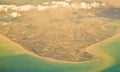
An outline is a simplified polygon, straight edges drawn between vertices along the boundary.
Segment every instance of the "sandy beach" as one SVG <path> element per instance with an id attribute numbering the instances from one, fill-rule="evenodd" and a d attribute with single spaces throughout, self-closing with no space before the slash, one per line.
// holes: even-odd
<path id="1" fill-rule="evenodd" d="M 86 51 L 91 54 L 97 58 L 99 58 L 94 60 L 89 61 L 79 62 L 74 62 L 64 61 L 60 61 L 55 59 L 44 57 L 39 56 L 29 51 L 28 51 L 18 44 L 12 41 L 8 38 L 2 35 L 0 35 L 0 38 L 8 41 L 12 44 L 18 47 L 19 48 L 21 48 L 19 49 L 23 52 L 19 54 L 26 54 L 31 55 L 36 57 L 41 58 L 45 60 L 47 60 L 53 62 L 66 63 L 83 63 L 96 61 L 103 60 L 106 64 L 107 66 L 109 62 L 110 65 L 114 60 L 101 49 L 98 47 L 99 44 L 111 39 L 115 38 L 116 37 L 120 36 L 120 28 L 119 28 L 114 36 L 103 41 L 90 46 L 90 47 L 87 48 Z M 13 54 L 16 55 L 20 53 L 15 53 L 17 54 Z M 14 49 L 16 50 L 15 47 Z M 18 51 L 17 50 L 17 52 L 18 52 Z M 109 60 L 109 61 L 108 62 L 108 60 Z"/>
<path id="2" fill-rule="evenodd" d="M 107 39 L 103 41 L 93 45 L 87 48 L 86 51 L 99 59 L 104 62 L 103 67 L 104 68 L 105 68 L 112 65 L 114 63 L 114 59 L 109 55 L 106 53 L 104 49 L 99 47 L 99 45 L 103 44 L 108 41 L 111 42 L 112 42 L 114 38 L 116 38 L 120 37 L 120 27 L 118 27 L 118 29 L 115 35 L 114 36 Z"/>
<path id="3" fill-rule="evenodd" d="M 53 62 L 66 63 L 71 63 L 73 64 L 76 63 L 74 64 L 79 63 L 84 63 L 89 62 L 98 61 L 98 59 L 90 61 L 79 62 L 75 62 L 63 61 L 58 60 L 50 58 L 44 57 L 39 56 L 29 51 L 28 51 L 21 46 L 19 44 L 12 41 L 8 38 L 0 34 L 0 39 L 4 40 L 2 41 L 7 41 L 11 44 L 16 46 L 17 48 L 13 48 L 10 50 L 18 51 L 14 54 L 12 55 L 24 54 L 31 55 L 36 57 L 41 58 L 45 60 L 47 60 Z M 18 47 L 20 49 L 17 49 Z"/>

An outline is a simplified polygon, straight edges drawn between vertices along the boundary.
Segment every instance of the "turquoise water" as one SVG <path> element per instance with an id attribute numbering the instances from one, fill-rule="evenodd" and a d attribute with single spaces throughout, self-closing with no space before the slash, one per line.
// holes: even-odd
<path id="1" fill-rule="evenodd" d="M 14 56 L 2 57 L 0 59 L 0 72 L 81 72 L 79 71 L 84 72 L 92 72 L 93 70 L 91 69 L 96 68 L 98 68 L 95 66 L 101 64 L 98 62 L 93 62 L 80 64 L 76 64 L 62 63 L 58 63 L 54 62 L 46 61 L 45 60 L 30 56 L 31 55 L 18 55 Z"/>
<path id="2" fill-rule="evenodd" d="M 110 66 L 105 69 L 102 68 L 102 67 L 104 64 L 104 62 L 100 61 L 95 61 L 91 62 L 81 63 L 76 64 L 66 63 L 54 62 L 45 60 L 31 55 L 23 54 L 14 55 L 8 56 L 1 56 L 0 59 L 0 72 L 120 72 L 120 54 L 119 56 L 120 48 L 120 38 L 117 38 L 113 39 L 113 40 L 109 42 L 109 41 L 100 45 L 101 50 L 102 49 L 116 61 Z M 2 47 L 1 49 L 3 49 Z M 5 51 L 7 51 L 6 49 Z"/>
<path id="3" fill-rule="evenodd" d="M 100 64 L 100 62 L 93 62 L 78 64 L 62 63 L 54 62 L 43 59 L 40 58 L 35 56 L 31 55 L 28 53 L 25 54 L 24 51 L 26 50 L 24 50 L 17 45 L 12 42 L 8 39 L 3 36 L 0 36 L 0 72 L 78 72 L 82 71 L 87 72 L 93 72 L 92 68 L 93 69 L 94 68 L 98 68 L 95 66 Z M 92 66 L 90 65 L 93 64 Z"/>
<path id="4" fill-rule="evenodd" d="M 103 45 L 102 44 L 102 48 L 104 48 L 107 53 L 108 54 L 113 57 L 114 61 L 115 60 L 114 64 L 110 67 L 102 71 L 103 72 L 120 72 L 120 38 L 116 38 L 111 42 L 107 43 Z"/>

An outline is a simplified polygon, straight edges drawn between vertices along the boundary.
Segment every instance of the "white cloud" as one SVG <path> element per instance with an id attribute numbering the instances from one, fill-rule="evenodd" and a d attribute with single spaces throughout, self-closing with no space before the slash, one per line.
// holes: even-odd
<path id="1" fill-rule="evenodd" d="M 81 2 L 80 4 L 80 8 L 83 9 L 87 9 L 87 3 L 85 2 Z"/>
<path id="2" fill-rule="evenodd" d="M 19 8 L 19 11 L 28 11 L 34 8 L 34 6 L 30 5 L 23 5 L 25 6 L 21 6 L 17 7 Z"/>
<path id="3" fill-rule="evenodd" d="M 68 3 L 72 0 L 66 0 L 64 1 L 53 1 L 50 3 L 51 2 L 46 2 L 42 4 L 44 5 L 25 5 L 21 6 L 11 5 L 0 5 L 0 11 L 3 11 L 8 12 L 9 9 L 17 11 L 28 11 L 34 9 L 40 10 L 41 11 L 46 10 L 52 8 L 57 8 L 62 6 L 63 7 L 70 7 L 76 9 L 87 9 L 98 8 L 102 6 L 106 6 L 106 3 L 105 2 L 99 3 L 101 2 L 95 2 L 95 1 L 90 3 L 84 2 L 79 3 L 81 4 Z"/>
<path id="4" fill-rule="evenodd" d="M 41 11 L 49 9 L 49 6 L 45 6 L 39 5 L 36 7 L 38 8 L 36 9 Z"/>
<path id="5" fill-rule="evenodd" d="M 17 17 L 22 16 L 17 12 L 13 12 L 9 14 L 9 15 L 13 17 Z"/>

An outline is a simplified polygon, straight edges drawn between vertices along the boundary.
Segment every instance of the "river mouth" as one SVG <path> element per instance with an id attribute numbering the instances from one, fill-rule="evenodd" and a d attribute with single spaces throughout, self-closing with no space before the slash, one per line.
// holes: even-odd
<path id="1" fill-rule="evenodd" d="M 27 50 L 32 52 L 39 56 L 54 59 L 59 61 L 78 62 L 91 61 L 96 59 L 97 58 L 93 55 L 87 52 L 86 51 L 87 48 L 92 45 L 102 41 L 108 38 L 113 36 L 116 32 L 117 26 L 113 23 L 111 22 L 114 21 L 106 17 L 100 17 L 95 15 L 97 9 L 93 9 L 91 10 L 87 9 L 82 9 L 62 7 L 55 8 L 49 9 L 48 8 L 44 10 L 45 6 L 37 10 L 36 11 L 36 7 L 38 6 L 26 5 L 28 10 L 26 12 L 26 9 L 21 9 L 20 7 L 22 7 L 24 8 L 24 6 L 20 6 L 18 7 L 18 11 L 14 10 L 8 10 L 1 11 L 0 24 L 0 29 L 1 29 L 0 33 L 3 34 L 15 42 L 16 42 L 22 46 Z M 29 10 L 29 6 L 30 8 L 34 7 L 35 9 Z M 40 4 L 38 7 L 41 7 Z"/>

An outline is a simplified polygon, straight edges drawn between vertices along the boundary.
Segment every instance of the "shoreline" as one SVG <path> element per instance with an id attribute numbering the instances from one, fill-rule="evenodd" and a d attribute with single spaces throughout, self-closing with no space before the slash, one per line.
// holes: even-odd
<path id="1" fill-rule="evenodd" d="M 0 37 L 2 37 L 8 40 L 10 42 L 15 45 L 22 49 L 24 52 L 22 54 L 27 54 L 27 55 L 31 55 L 42 59 L 43 60 L 51 61 L 51 62 L 58 62 L 58 63 L 72 63 L 72 64 L 80 64 L 80 63 L 86 63 L 86 62 L 94 62 L 94 61 L 97 61 L 101 59 L 94 59 L 94 60 L 82 61 L 82 62 L 70 62 L 70 61 L 61 61 L 61 60 L 56 60 L 56 59 L 48 58 L 48 57 L 42 57 L 42 56 L 38 56 L 38 55 L 36 55 L 35 53 L 33 53 L 31 51 L 29 51 L 23 48 L 22 46 L 17 43 L 11 40 L 9 38 L 1 34 L 0 34 Z M 101 53 L 102 56 L 102 53 L 104 53 L 106 55 L 104 52 L 101 52 L 101 49 L 96 48 L 96 45 L 99 45 L 100 43 L 104 42 L 110 39 L 112 39 L 116 37 L 120 36 L 119 32 L 120 32 L 120 28 L 117 30 L 116 34 L 114 36 L 92 45 L 87 48 L 86 48 L 86 50 L 88 53 L 92 54 L 93 56 L 97 57 L 98 55 L 101 55 L 97 53 Z M 93 52 L 93 51 L 91 52 L 91 49 L 95 49 L 95 47 L 97 52 Z M 17 54 L 13 54 L 13 55 L 17 55 Z M 98 49 L 98 50 L 97 49 Z M 18 53 L 19 54 L 19 53 Z M 99 58 L 99 57 L 98 58 Z"/>
<path id="2" fill-rule="evenodd" d="M 91 60 L 79 62 L 75 62 L 65 61 L 58 60 L 46 57 L 39 56 L 34 53 L 32 53 L 32 52 L 25 49 L 20 45 L 17 43 L 11 40 L 7 37 L 1 34 L 0 35 L 1 38 L 6 40 L 12 44 L 13 44 L 18 47 L 22 50 L 23 50 L 23 53 L 17 53 L 19 54 L 16 53 L 12 55 L 14 55 L 25 54 L 34 56 L 38 58 L 42 58 L 41 59 L 53 62 L 64 63 L 70 63 L 74 64 L 79 63 L 77 64 L 82 63 L 90 62 L 97 61 L 99 60 L 97 59 Z M 9 56 L 11 55 L 6 55 Z"/>
<path id="3" fill-rule="evenodd" d="M 111 56 L 104 51 L 104 47 L 103 49 L 98 46 L 105 43 L 108 41 L 110 42 L 113 41 L 112 39 L 120 37 L 120 25 L 117 30 L 115 35 L 109 38 L 95 44 L 87 48 L 86 51 L 91 54 L 96 56 L 97 57 L 102 61 L 103 61 L 104 65 L 103 64 L 103 69 L 108 67 L 112 65 L 115 61 Z"/>

